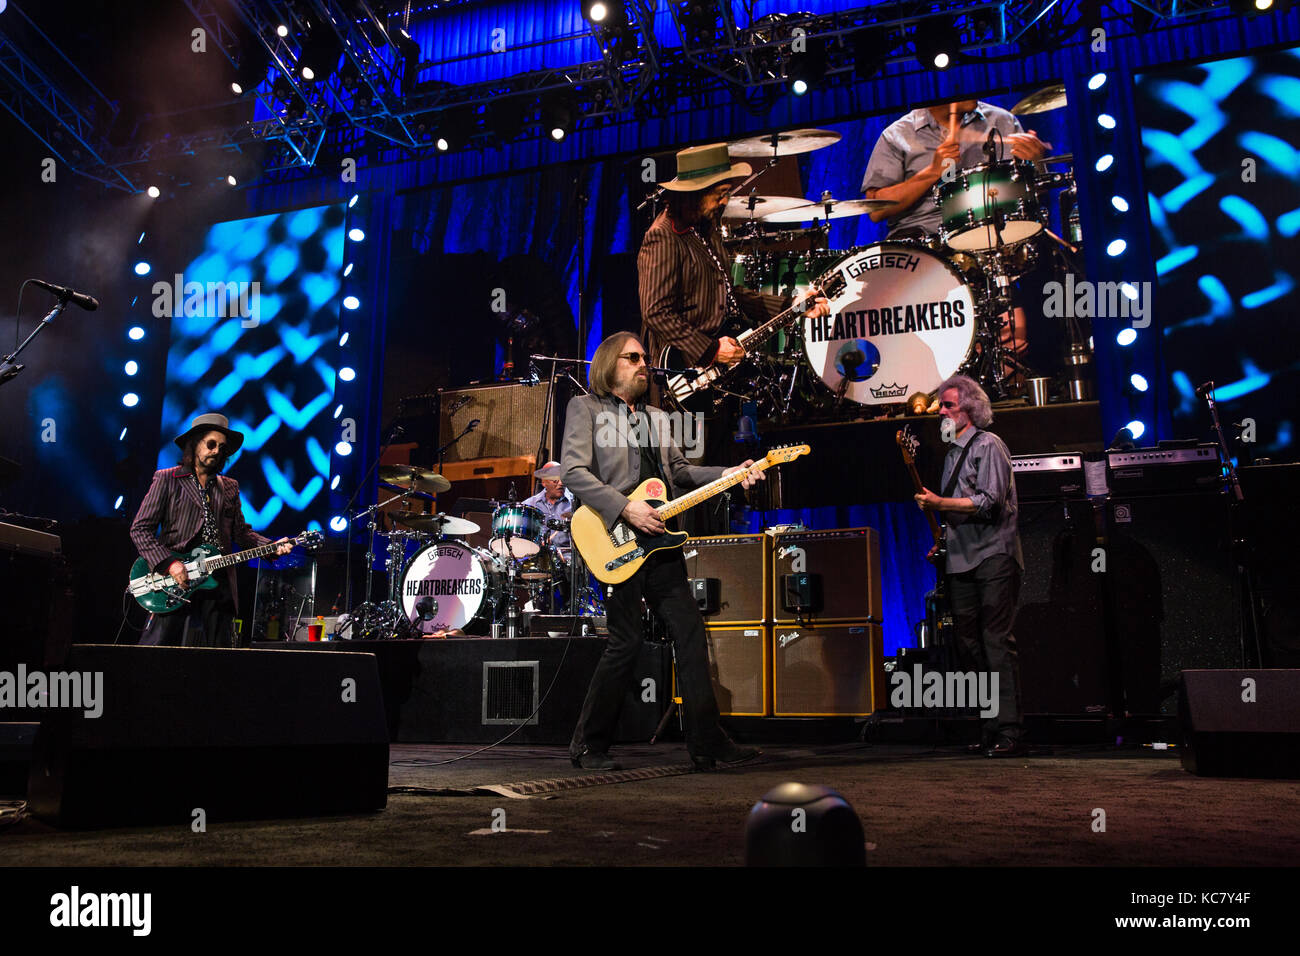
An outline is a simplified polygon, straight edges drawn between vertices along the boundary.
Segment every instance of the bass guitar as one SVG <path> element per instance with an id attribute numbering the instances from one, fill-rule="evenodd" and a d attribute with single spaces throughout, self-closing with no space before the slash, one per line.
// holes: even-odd
<path id="1" fill-rule="evenodd" d="M 946 590 L 945 566 L 946 562 L 946 549 L 945 532 L 933 513 L 927 509 L 925 513 L 934 543 L 934 552 L 928 558 L 936 568 L 936 588 L 926 595 L 926 614 L 931 630 L 931 644 L 942 647 L 947 646 L 954 623 L 949 599 Z M 925 490 L 915 464 L 915 454 L 920 442 L 907 425 L 896 433 L 896 440 L 917 494 Z"/>
<path id="2" fill-rule="evenodd" d="M 213 576 L 216 571 L 275 553 L 280 543 L 271 543 L 231 555 L 222 555 L 214 545 L 201 544 L 188 553 L 172 552 L 172 558 L 184 564 L 188 582 L 185 588 L 178 586 L 170 574 L 152 571 L 143 558 L 136 559 L 130 571 L 128 589 L 142 607 L 155 614 L 171 613 L 189 602 L 189 596 L 197 591 L 216 588 L 218 583 Z M 293 545 L 313 549 L 319 546 L 323 539 L 322 533 L 315 531 L 307 531 L 290 540 Z"/>
<path id="3" fill-rule="evenodd" d="M 672 548 L 680 548 L 688 537 L 687 533 L 669 531 L 659 535 L 645 534 L 620 517 L 610 529 L 597 512 L 584 504 L 574 512 L 570 527 L 572 541 L 584 560 L 590 573 L 603 583 L 618 584 L 631 578 L 651 554 Z M 683 512 L 743 481 L 748 470 L 742 470 L 721 477 L 671 501 L 661 500 L 666 492 L 665 483 L 660 478 L 650 478 L 640 483 L 628 496 L 630 500 L 649 502 L 664 521 Z M 805 444 L 775 448 L 749 469 L 763 470 L 792 460 L 810 452 L 810 447 Z"/>

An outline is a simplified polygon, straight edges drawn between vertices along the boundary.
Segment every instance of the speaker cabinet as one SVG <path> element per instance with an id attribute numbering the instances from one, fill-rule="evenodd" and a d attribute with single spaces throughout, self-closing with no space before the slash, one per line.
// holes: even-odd
<path id="1" fill-rule="evenodd" d="M 383 809 L 386 804 L 388 777 L 388 738 L 375 658 L 369 654 L 96 645 L 74 645 L 62 670 L 98 680 L 100 715 L 87 718 L 84 709 L 66 707 L 46 713 L 35 741 L 28 797 L 32 812 L 57 826 L 74 828 L 162 823 L 191 824 L 195 810 L 203 810 L 208 821 L 345 813 Z"/>
<path id="2" fill-rule="evenodd" d="M 773 715 L 783 717 L 806 716 L 865 716 L 886 708 L 888 695 L 883 663 L 883 638 L 881 625 L 864 623 L 854 624 L 820 625 L 816 627 L 777 625 L 772 629 L 773 691 Z"/>
<path id="3" fill-rule="evenodd" d="M 818 625 L 839 622 L 881 622 L 883 618 L 879 534 L 874 528 L 855 528 L 823 531 L 805 531 L 774 535 L 772 572 L 773 588 L 773 620 L 780 625 L 810 620 Z M 821 606 L 809 613 L 797 612 L 793 609 L 800 599 L 800 593 L 811 593 Z"/>
<path id="4" fill-rule="evenodd" d="M 1104 576 L 1092 571 L 1097 534 L 1091 501 L 1020 502 L 1019 530 L 1025 564 L 1013 633 L 1017 643 L 1023 712 L 1032 714 L 1103 715 L 1108 711 L 1107 648 L 1103 599 Z"/>
<path id="5" fill-rule="evenodd" d="M 767 716 L 771 714 L 769 668 L 769 628 L 761 626 L 732 626 L 728 627 L 711 627 L 707 629 L 712 684 L 719 711 L 725 716 Z"/>
<path id="6" fill-rule="evenodd" d="M 761 534 L 691 538 L 684 547 L 688 578 L 700 580 L 718 580 L 718 611 L 705 614 L 706 625 L 759 624 L 770 619 L 770 588 L 768 536 Z"/>
<path id="7" fill-rule="evenodd" d="M 1300 711 L 1295 702 L 1300 699 L 1300 669 L 1227 670 L 1186 670 L 1180 675 L 1179 714 L 1185 740 L 1182 763 L 1186 770 L 1201 776 L 1300 778 Z"/>
<path id="8" fill-rule="evenodd" d="M 444 462 L 488 458 L 513 458 L 536 454 L 540 440 L 544 460 L 558 458 L 558 450 L 554 439 L 559 427 L 555 414 L 546 417 L 547 382 L 531 386 L 520 383 L 493 383 L 440 391 L 439 430 L 439 447 L 445 445 L 461 434 L 471 421 L 477 419 L 481 423 L 444 452 Z M 545 436 L 542 432 L 544 418 L 548 422 Z"/>

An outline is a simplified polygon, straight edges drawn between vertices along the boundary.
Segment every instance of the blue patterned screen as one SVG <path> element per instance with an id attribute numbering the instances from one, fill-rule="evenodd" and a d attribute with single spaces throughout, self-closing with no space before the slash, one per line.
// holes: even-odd
<path id="1" fill-rule="evenodd" d="M 216 224 L 207 232 L 202 251 L 181 269 L 184 283 L 259 283 L 257 324 L 227 309 L 177 307 L 173 313 L 162 416 L 163 436 L 168 441 L 158 458 L 158 468 L 175 465 L 179 455 L 169 439 L 183 431 L 195 415 L 208 411 L 224 413 L 246 438 L 242 450 L 227 464 L 226 473 L 239 480 L 245 517 L 255 529 L 288 534 L 307 528 L 318 529 L 328 520 L 330 463 L 335 427 L 332 415 L 339 322 L 339 299 L 344 241 L 344 205 L 338 204 Z M 157 280 L 175 285 L 176 277 L 159 268 Z"/>
<path id="2" fill-rule="evenodd" d="M 1141 74 L 1135 85 L 1159 289 L 1157 305 L 1163 320 L 1164 360 L 1169 374 L 1174 430 L 1177 435 L 1208 435 L 1208 416 L 1194 389 L 1204 381 L 1214 379 L 1225 425 L 1250 417 L 1257 421 L 1256 454 L 1288 458 L 1300 404 L 1300 353 L 1296 325 L 1300 296 L 1297 286 L 1300 216 L 1300 50 L 1293 50 L 1193 64 Z"/>

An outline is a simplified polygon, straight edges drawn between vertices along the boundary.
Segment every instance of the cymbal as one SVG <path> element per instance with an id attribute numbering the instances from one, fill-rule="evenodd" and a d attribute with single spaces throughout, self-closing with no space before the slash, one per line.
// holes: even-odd
<path id="1" fill-rule="evenodd" d="M 730 197 L 723 213 L 723 219 L 735 219 L 747 220 L 751 218 L 762 219 L 768 214 L 790 209 L 805 204 L 806 200 L 799 197 L 773 196 L 742 196 Z M 754 207 L 751 213 L 751 201 Z"/>
<path id="2" fill-rule="evenodd" d="M 817 219 L 825 220 L 843 218 L 860 215 L 895 205 L 892 201 L 861 199 L 857 200 L 830 200 L 826 202 L 809 203 L 762 217 L 765 223 L 792 223 L 805 222 Z"/>
<path id="3" fill-rule="evenodd" d="M 1010 112 L 1016 115 L 1022 115 L 1046 112 L 1064 107 L 1067 103 L 1064 83 L 1056 83 L 1043 88 L 1032 93 L 1013 106 Z"/>
<path id="4" fill-rule="evenodd" d="M 1073 164 L 1073 155 L 1070 153 L 1050 156 L 1046 156 L 1036 161 L 1040 165 L 1045 165 L 1057 163 Z"/>
<path id="5" fill-rule="evenodd" d="M 814 151 L 838 142 L 842 138 L 839 133 L 828 130 L 809 128 L 792 130 L 741 139 L 728 143 L 728 150 L 731 157 L 763 159 L 767 158 L 794 155 Z"/>
<path id="6" fill-rule="evenodd" d="M 413 529 L 448 536 L 462 536 L 476 533 L 481 530 L 479 525 L 468 520 L 447 515 L 429 515 L 417 512 L 398 512 L 392 516 L 395 521 Z"/>
<path id="7" fill-rule="evenodd" d="M 386 465 L 379 468 L 379 480 L 400 487 L 434 494 L 450 490 L 450 482 L 440 474 L 408 465 Z"/>

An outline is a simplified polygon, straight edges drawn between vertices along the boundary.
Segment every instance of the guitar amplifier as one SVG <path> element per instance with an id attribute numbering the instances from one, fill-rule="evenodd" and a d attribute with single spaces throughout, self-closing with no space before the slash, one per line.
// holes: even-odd
<path id="1" fill-rule="evenodd" d="M 770 619 L 770 577 L 768 570 L 770 555 L 768 536 L 761 534 L 690 538 L 683 548 L 689 579 L 698 583 L 701 593 L 708 596 L 706 606 L 701 609 L 707 625 L 738 624 L 758 624 Z"/>
<path id="2" fill-rule="evenodd" d="M 710 676 L 715 698 L 722 716 L 771 716 L 770 645 L 770 628 L 766 626 L 747 627 L 707 627 Z M 680 696 L 674 668 L 674 696 Z"/>
<path id="3" fill-rule="evenodd" d="M 883 629 L 879 624 L 861 623 L 812 627 L 776 625 L 772 630 L 772 659 L 773 715 L 782 717 L 805 716 L 866 716 L 886 708 L 888 695 L 883 659 Z"/>
<path id="4" fill-rule="evenodd" d="M 814 621 L 820 624 L 836 622 L 881 622 L 883 618 L 881 573 L 878 532 L 870 527 L 821 531 L 798 531 L 774 535 L 772 544 L 773 620 L 779 624 Z"/>
<path id="5" fill-rule="evenodd" d="M 439 392 L 439 446 L 446 445 L 462 433 L 472 420 L 478 419 L 480 424 L 444 452 L 444 464 L 470 459 L 513 458 L 536 455 L 540 443 L 544 460 L 559 457 L 555 439 L 558 424 L 554 413 L 546 415 L 547 380 L 538 385 L 526 385 L 520 382 L 484 384 L 454 389 L 444 389 Z M 544 419 L 547 425 L 545 435 L 542 431 Z"/>
<path id="6" fill-rule="evenodd" d="M 1074 498 L 1082 497 L 1085 489 L 1082 454 L 1078 452 L 1019 456 L 1013 457 L 1011 461 L 1018 500 Z"/>
<path id="7" fill-rule="evenodd" d="M 1122 451 L 1107 452 L 1110 487 L 1114 494 L 1141 494 L 1190 492 L 1200 490 L 1213 490 L 1216 478 L 1223 473 L 1218 445 L 1212 444 L 1201 444 L 1194 447 L 1179 447 L 1163 446 Z"/>

